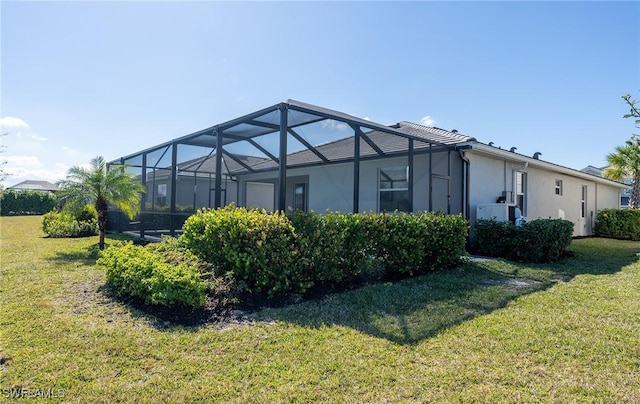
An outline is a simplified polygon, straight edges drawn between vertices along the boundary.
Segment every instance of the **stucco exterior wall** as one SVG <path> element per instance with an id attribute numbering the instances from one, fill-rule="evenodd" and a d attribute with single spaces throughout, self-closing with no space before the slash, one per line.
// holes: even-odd
<path id="1" fill-rule="evenodd" d="M 525 166 L 522 162 L 497 158 L 476 153 L 467 153 L 470 163 L 470 223 L 475 223 L 478 204 L 495 203 L 498 197 L 505 194 L 507 203 L 513 202 L 512 196 L 515 192 L 514 172 L 519 171 L 525 172 L 527 176 L 525 209 L 523 213 L 527 221 L 542 218 L 560 218 L 574 222 L 574 236 L 585 236 L 593 234 L 594 221 L 598 211 L 602 209 L 619 207 L 619 188 L 581 177 L 530 165 Z M 562 181 L 562 190 L 561 195 L 556 194 L 556 180 Z M 586 191 L 585 208 L 583 214 L 583 186 Z"/>
<path id="2" fill-rule="evenodd" d="M 291 169 L 287 169 L 287 204 L 290 205 L 293 197 L 293 183 L 308 178 L 308 208 L 321 214 L 327 210 L 343 212 L 351 212 L 353 208 L 353 163 L 344 163 Z M 463 194 L 462 163 L 457 153 L 451 153 L 451 170 L 449 184 L 445 178 L 448 174 L 447 153 L 433 153 L 432 171 L 434 179 L 432 184 L 433 190 L 433 211 L 441 210 L 455 214 L 462 212 Z M 360 165 L 359 212 L 378 211 L 379 183 L 378 173 L 380 168 L 407 166 L 408 158 L 405 156 L 362 161 Z M 414 186 L 413 211 L 429 211 L 429 157 L 426 153 L 414 156 Z M 244 175 L 239 179 L 240 193 L 239 203 L 243 204 L 246 199 L 246 182 L 261 181 L 275 183 L 274 191 L 277 196 L 277 173 L 271 172 Z M 450 208 L 447 206 L 450 200 Z"/>

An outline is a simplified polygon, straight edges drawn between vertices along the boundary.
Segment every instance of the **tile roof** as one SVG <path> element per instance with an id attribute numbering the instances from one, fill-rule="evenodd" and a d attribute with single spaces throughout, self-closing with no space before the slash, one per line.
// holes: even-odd
<path id="1" fill-rule="evenodd" d="M 57 191 L 58 187 L 54 184 L 47 181 L 27 180 L 19 183 L 12 186 L 8 187 L 8 189 L 19 190 L 26 190 L 49 191 Z"/>
<path id="2" fill-rule="evenodd" d="M 403 121 L 391 127 L 409 135 L 425 139 L 424 143 L 418 141 L 414 142 L 414 151 L 429 149 L 429 140 L 450 146 L 467 142 L 475 141 L 475 138 L 438 128 L 429 127 L 409 122 Z M 316 146 L 316 150 L 331 162 L 346 161 L 353 158 L 354 144 L 354 136 L 341 139 Z M 384 154 L 405 153 L 408 149 L 408 139 L 380 131 L 372 131 L 365 134 Z M 287 155 L 287 166 L 292 167 L 323 162 L 320 158 L 311 151 L 306 149 Z M 360 140 L 360 156 L 365 158 L 378 155 L 378 152 L 363 139 Z M 272 160 L 266 160 L 252 167 L 257 170 L 275 169 L 278 165 Z"/>
<path id="3" fill-rule="evenodd" d="M 475 141 L 475 138 L 438 128 L 403 121 L 389 127 L 414 137 L 424 139 L 426 142 L 414 141 L 414 151 L 424 151 L 428 149 L 431 142 L 437 142 L 436 149 L 468 142 Z M 330 162 L 348 161 L 353 159 L 354 145 L 354 135 L 315 146 L 315 150 Z M 380 150 L 386 155 L 391 155 L 408 152 L 408 138 L 380 131 L 375 130 L 364 134 Z M 215 153 L 210 156 L 193 159 L 178 164 L 178 172 L 197 171 L 203 173 L 215 173 Z M 310 150 L 306 149 L 287 155 L 287 166 L 292 167 L 323 163 L 323 159 Z M 270 159 L 260 157 L 234 154 L 235 158 L 256 171 L 270 171 L 278 168 L 278 163 Z M 240 174 L 249 172 L 246 168 L 232 158 L 224 156 L 223 173 L 228 174 Z M 365 140 L 360 139 L 360 158 L 380 156 L 377 150 Z"/>

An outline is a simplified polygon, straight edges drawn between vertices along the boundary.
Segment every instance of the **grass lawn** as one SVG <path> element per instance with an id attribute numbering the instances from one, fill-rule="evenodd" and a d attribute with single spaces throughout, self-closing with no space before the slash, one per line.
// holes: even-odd
<path id="1" fill-rule="evenodd" d="M 265 309 L 258 314 L 259 320 L 250 325 L 181 327 L 166 323 L 109 298 L 100 291 L 106 275 L 95 266 L 89 247 L 97 242 L 97 237 L 78 239 L 46 239 L 40 229 L 41 217 L 0 217 L 0 402 L 13 400 L 9 396 L 21 391 L 25 395 L 55 395 L 53 402 L 334 402 L 640 402 L 640 260 L 640 243 L 601 239 L 576 239 L 570 247 L 576 256 L 554 265 L 522 265 L 499 260 L 468 263 L 462 267 L 392 284 L 383 283 L 288 307 Z"/>

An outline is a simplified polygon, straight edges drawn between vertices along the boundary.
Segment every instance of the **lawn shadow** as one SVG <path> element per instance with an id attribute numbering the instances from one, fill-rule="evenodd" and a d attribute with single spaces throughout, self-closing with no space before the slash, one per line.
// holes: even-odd
<path id="1" fill-rule="evenodd" d="M 98 260 L 100 249 L 97 243 L 86 247 L 82 247 L 67 251 L 57 251 L 48 258 L 52 261 L 60 264 L 69 263 L 80 263 L 86 265 L 95 265 L 97 258 Z M 105 240 L 105 248 L 113 245 L 128 241 L 135 243 L 141 243 L 139 239 L 132 238 L 131 236 L 119 234 L 107 234 Z M 47 239 L 52 237 L 43 237 Z"/>
<path id="2" fill-rule="evenodd" d="M 147 304 L 141 299 L 119 295 L 108 283 L 98 286 L 97 291 L 102 297 L 106 301 L 119 305 L 127 311 L 131 317 L 144 321 L 151 327 L 160 331 L 173 331 L 178 330 L 191 332 L 195 332 L 202 326 L 207 324 L 208 314 L 206 308 L 197 310 L 176 308 L 165 308 L 160 306 Z"/>
<path id="3" fill-rule="evenodd" d="M 93 245 L 87 248 L 78 249 L 70 251 L 56 251 L 53 255 L 49 257 L 50 260 L 58 264 L 73 263 L 80 263 L 84 265 L 94 265 L 98 257 L 99 249 L 97 245 Z"/>
<path id="4" fill-rule="evenodd" d="M 310 327 L 320 327 L 328 325 L 346 326 L 370 335 L 404 345 L 416 344 L 460 323 L 504 307 L 518 297 L 545 289 L 555 283 L 550 281 L 521 280 L 513 277 L 493 272 L 475 263 L 468 263 L 456 269 L 436 272 L 394 283 L 389 282 L 371 285 L 344 293 L 329 295 L 324 298 L 277 309 L 266 309 L 259 313 L 261 319 L 272 321 L 283 321 Z"/>
<path id="5" fill-rule="evenodd" d="M 502 260 L 472 261 L 452 270 L 435 272 L 394 283 L 381 283 L 339 294 L 329 295 L 317 300 L 281 308 L 265 309 L 259 313 L 261 319 L 288 322 L 310 327 L 337 325 L 349 327 L 369 335 L 404 345 L 414 345 L 447 329 L 479 316 L 485 315 L 504 307 L 510 302 L 522 296 L 545 290 L 560 282 L 570 282 L 577 274 L 606 275 L 615 273 L 638 260 L 639 245 L 619 242 L 611 243 L 590 240 L 580 242 L 577 247 L 572 248 L 570 256 L 557 263 L 549 264 L 530 264 L 514 263 Z"/>

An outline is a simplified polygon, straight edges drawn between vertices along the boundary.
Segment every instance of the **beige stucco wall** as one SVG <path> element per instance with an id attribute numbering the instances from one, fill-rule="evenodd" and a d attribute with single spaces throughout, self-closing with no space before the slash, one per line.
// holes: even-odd
<path id="1" fill-rule="evenodd" d="M 514 190 L 514 171 L 522 171 L 527 173 L 526 205 L 524 215 L 528 221 L 540 218 L 563 218 L 574 223 L 574 236 L 584 236 L 593 234 L 593 224 L 598 211 L 602 209 L 619 207 L 619 188 L 605 184 L 600 183 L 594 179 L 583 178 L 562 172 L 567 170 L 551 170 L 546 168 L 529 165 L 525 168 L 522 161 L 500 159 L 468 151 L 467 156 L 470 161 L 470 222 L 474 224 L 478 204 L 495 203 L 497 198 L 507 191 L 507 202 L 511 202 L 509 197 Z M 587 192 L 585 218 L 581 216 L 582 193 L 582 186 L 586 187 Z M 561 180 L 563 184 L 562 195 L 556 195 L 555 190 L 556 180 Z"/>
<path id="2" fill-rule="evenodd" d="M 321 213 L 328 211 L 351 212 L 353 208 L 353 163 L 344 163 L 291 169 L 287 169 L 287 203 L 291 205 L 294 179 L 308 178 L 308 197 L 309 209 Z M 433 188 L 433 211 L 441 210 L 446 211 L 450 194 L 451 198 L 450 213 L 460 213 L 462 209 L 462 198 L 463 194 L 461 161 L 457 153 L 451 153 L 451 165 L 450 186 L 448 187 L 446 180 L 440 177 L 448 174 L 446 153 L 433 153 L 432 171 L 434 175 Z M 379 168 L 405 166 L 408 160 L 405 156 L 362 161 L 360 165 L 359 212 L 378 211 L 378 172 Z M 429 156 L 424 154 L 414 156 L 414 211 L 429 211 Z M 245 201 L 246 181 L 266 181 L 276 184 L 275 191 L 277 195 L 277 173 L 270 172 L 245 175 L 240 178 L 240 205 Z M 449 196 L 446 189 L 450 187 Z"/>

